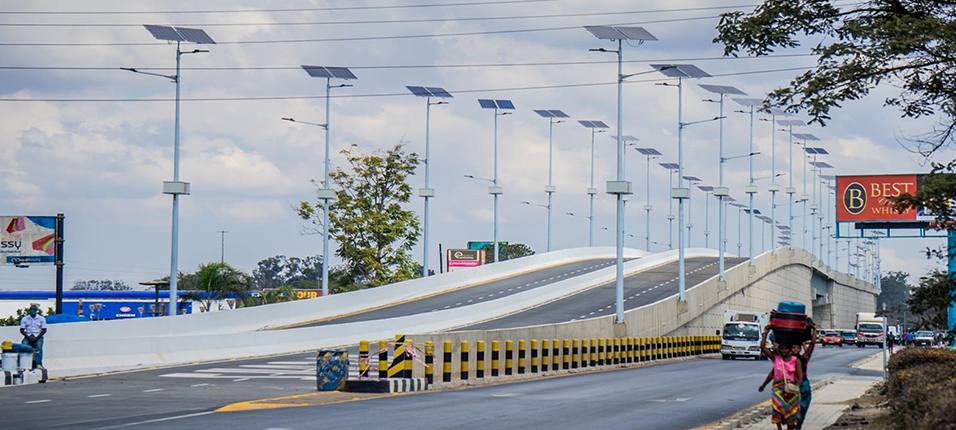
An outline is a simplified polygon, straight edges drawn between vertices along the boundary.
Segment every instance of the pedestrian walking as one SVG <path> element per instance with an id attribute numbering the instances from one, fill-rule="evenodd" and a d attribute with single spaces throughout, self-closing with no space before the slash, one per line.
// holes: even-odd
<path id="1" fill-rule="evenodd" d="M 771 398 L 772 408 L 772 421 L 776 426 L 778 430 L 782 429 L 785 424 L 788 430 L 796 430 L 799 423 L 800 413 L 800 388 L 803 378 L 803 368 L 794 352 L 793 346 L 789 344 L 780 344 L 773 350 L 767 347 L 767 339 L 770 329 L 769 325 L 764 330 L 760 346 L 765 355 L 773 361 L 773 369 L 772 374 L 773 386 Z M 757 390 L 762 392 L 770 379 L 769 376 Z"/>
<path id="2" fill-rule="evenodd" d="M 801 430 L 809 408 L 812 398 L 812 388 L 807 374 L 808 364 L 813 354 L 815 346 L 817 333 L 816 324 L 811 324 L 811 337 L 809 341 L 804 343 L 802 353 L 797 352 L 797 358 L 799 359 L 803 374 L 800 386 L 800 415 L 798 419 L 797 430 Z"/>
<path id="3" fill-rule="evenodd" d="M 35 353 L 33 363 L 33 368 L 43 369 L 42 361 L 44 337 L 47 332 L 47 324 L 45 318 L 39 314 L 39 305 L 33 303 L 28 310 L 28 314 L 22 317 L 20 323 L 20 333 L 24 336 L 22 343 L 27 345 L 35 349 Z"/>
<path id="4" fill-rule="evenodd" d="M 893 354 L 895 341 L 895 337 L 891 334 L 887 336 L 887 349 L 889 354 Z"/>

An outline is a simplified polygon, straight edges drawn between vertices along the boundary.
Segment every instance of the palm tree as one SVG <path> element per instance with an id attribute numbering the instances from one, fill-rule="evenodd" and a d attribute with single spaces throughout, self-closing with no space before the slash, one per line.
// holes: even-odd
<path id="1" fill-rule="evenodd" d="M 209 311 L 213 302 L 225 300 L 229 295 L 238 295 L 237 303 L 244 303 L 250 283 L 249 277 L 240 271 L 225 263 L 215 262 L 201 265 L 195 275 L 196 289 L 183 294 L 182 301 L 200 302 L 201 312 Z"/>

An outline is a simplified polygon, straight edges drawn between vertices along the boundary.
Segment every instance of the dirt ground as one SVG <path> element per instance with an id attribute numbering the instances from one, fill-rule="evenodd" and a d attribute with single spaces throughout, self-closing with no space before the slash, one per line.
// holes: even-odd
<path id="1" fill-rule="evenodd" d="M 882 393 L 884 389 L 883 384 L 879 384 L 866 392 L 862 397 L 849 401 L 850 408 L 833 424 L 823 429 L 825 430 L 863 429 L 870 430 L 894 430 L 889 415 L 889 408 L 885 405 L 886 399 L 885 394 Z"/>

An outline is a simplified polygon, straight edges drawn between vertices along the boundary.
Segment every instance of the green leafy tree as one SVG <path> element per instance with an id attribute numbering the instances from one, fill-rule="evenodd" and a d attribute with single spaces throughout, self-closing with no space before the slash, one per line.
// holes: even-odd
<path id="1" fill-rule="evenodd" d="M 505 261 L 532 255 L 536 254 L 530 247 L 522 243 L 510 243 L 508 244 L 499 244 L 499 261 Z M 493 244 L 488 244 L 481 248 L 485 252 L 484 259 L 484 264 L 491 264 L 494 260 L 494 249 Z"/>
<path id="2" fill-rule="evenodd" d="M 121 280 L 76 280 L 70 290 L 91 291 L 129 291 L 133 289 Z"/>
<path id="3" fill-rule="evenodd" d="M 4 318 L 0 318 L 0 326 L 19 326 L 21 319 L 29 313 L 29 306 L 24 308 L 16 310 L 16 315 Z M 40 315 L 47 316 L 53 315 L 54 311 L 52 307 L 48 307 L 45 313 L 41 310 L 37 313 Z"/>
<path id="4" fill-rule="evenodd" d="M 947 319 L 949 304 L 956 295 L 956 284 L 944 270 L 935 270 L 920 279 L 919 284 L 913 291 L 908 303 L 911 310 L 917 319 L 916 323 L 917 327 L 927 329 L 939 329 L 947 327 Z"/>
<path id="5" fill-rule="evenodd" d="M 308 256 L 304 258 L 292 257 L 287 257 L 282 254 L 259 261 L 253 272 L 254 284 L 260 289 L 273 289 L 289 285 L 299 289 L 318 289 L 321 272 L 322 260 L 320 256 Z"/>
<path id="6" fill-rule="evenodd" d="M 229 295 L 238 295 L 237 304 L 246 304 L 247 291 L 252 287 L 252 278 L 241 271 L 236 269 L 225 263 L 213 262 L 200 265 L 198 270 L 194 273 L 181 276 L 181 282 L 186 292 L 182 297 L 182 301 L 191 301 L 200 303 L 200 311 L 205 312 L 209 311 L 213 303 L 227 299 Z"/>
<path id="7" fill-rule="evenodd" d="M 416 276 L 410 250 L 419 238 L 420 226 L 415 213 L 402 207 L 412 197 L 412 188 L 406 180 L 413 174 L 420 161 L 416 153 L 405 153 L 403 145 L 400 141 L 389 150 L 369 153 L 357 153 L 355 144 L 343 151 L 349 166 L 348 171 L 337 167 L 329 175 L 334 184 L 336 198 L 330 202 L 329 223 L 330 233 L 338 244 L 335 254 L 345 261 L 346 278 L 372 287 L 410 279 Z M 315 227 L 312 231 L 321 232 L 323 202 L 311 203 L 303 200 L 298 207 L 298 214 L 302 219 L 310 221 Z"/>
<path id="8" fill-rule="evenodd" d="M 883 276 L 881 280 L 881 292 L 877 300 L 877 309 L 882 309 L 884 304 L 886 305 L 886 315 L 895 324 L 903 321 L 909 310 L 908 301 L 910 298 L 910 292 L 912 288 L 908 283 L 909 274 L 902 271 L 891 271 Z"/>
<path id="9" fill-rule="evenodd" d="M 898 91 L 883 101 L 885 105 L 899 108 L 903 117 L 914 118 L 928 117 L 939 119 L 934 129 L 913 138 L 920 152 L 927 155 L 953 142 L 956 123 L 956 76 L 952 71 L 956 69 L 956 3 L 949 1 L 915 0 L 868 0 L 853 2 L 830 0 L 765 0 L 750 13 L 736 11 L 722 14 L 714 42 L 723 44 L 725 55 L 768 55 L 778 50 L 799 47 L 801 39 L 822 40 L 809 50 L 818 57 L 817 66 L 793 79 L 788 86 L 772 91 L 767 103 L 787 108 L 791 112 L 807 111 L 813 122 L 823 124 L 830 119 L 831 109 L 840 107 L 843 102 L 864 98 L 879 84 Z"/>

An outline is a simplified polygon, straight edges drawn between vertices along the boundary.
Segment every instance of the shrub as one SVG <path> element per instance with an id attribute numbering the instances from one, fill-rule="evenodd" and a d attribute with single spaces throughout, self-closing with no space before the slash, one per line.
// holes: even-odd
<path id="1" fill-rule="evenodd" d="M 956 390 L 956 352 L 937 349 L 910 349 L 893 356 L 889 366 L 890 374 L 887 383 L 888 402 L 891 409 L 891 414 L 896 428 L 910 430 L 924 429 L 943 430 L 956 430 L 956 400 L 952 395 Z"/>
<path id="2" fill-rule="evenodd" d="M 928 363 L 936 363 L 942 365 L 956 366 L 956 353 L 942 349 L 928 348 L 907 348 L 893 355 L 888 362 L 888 371 L 892 373 Z"/>

